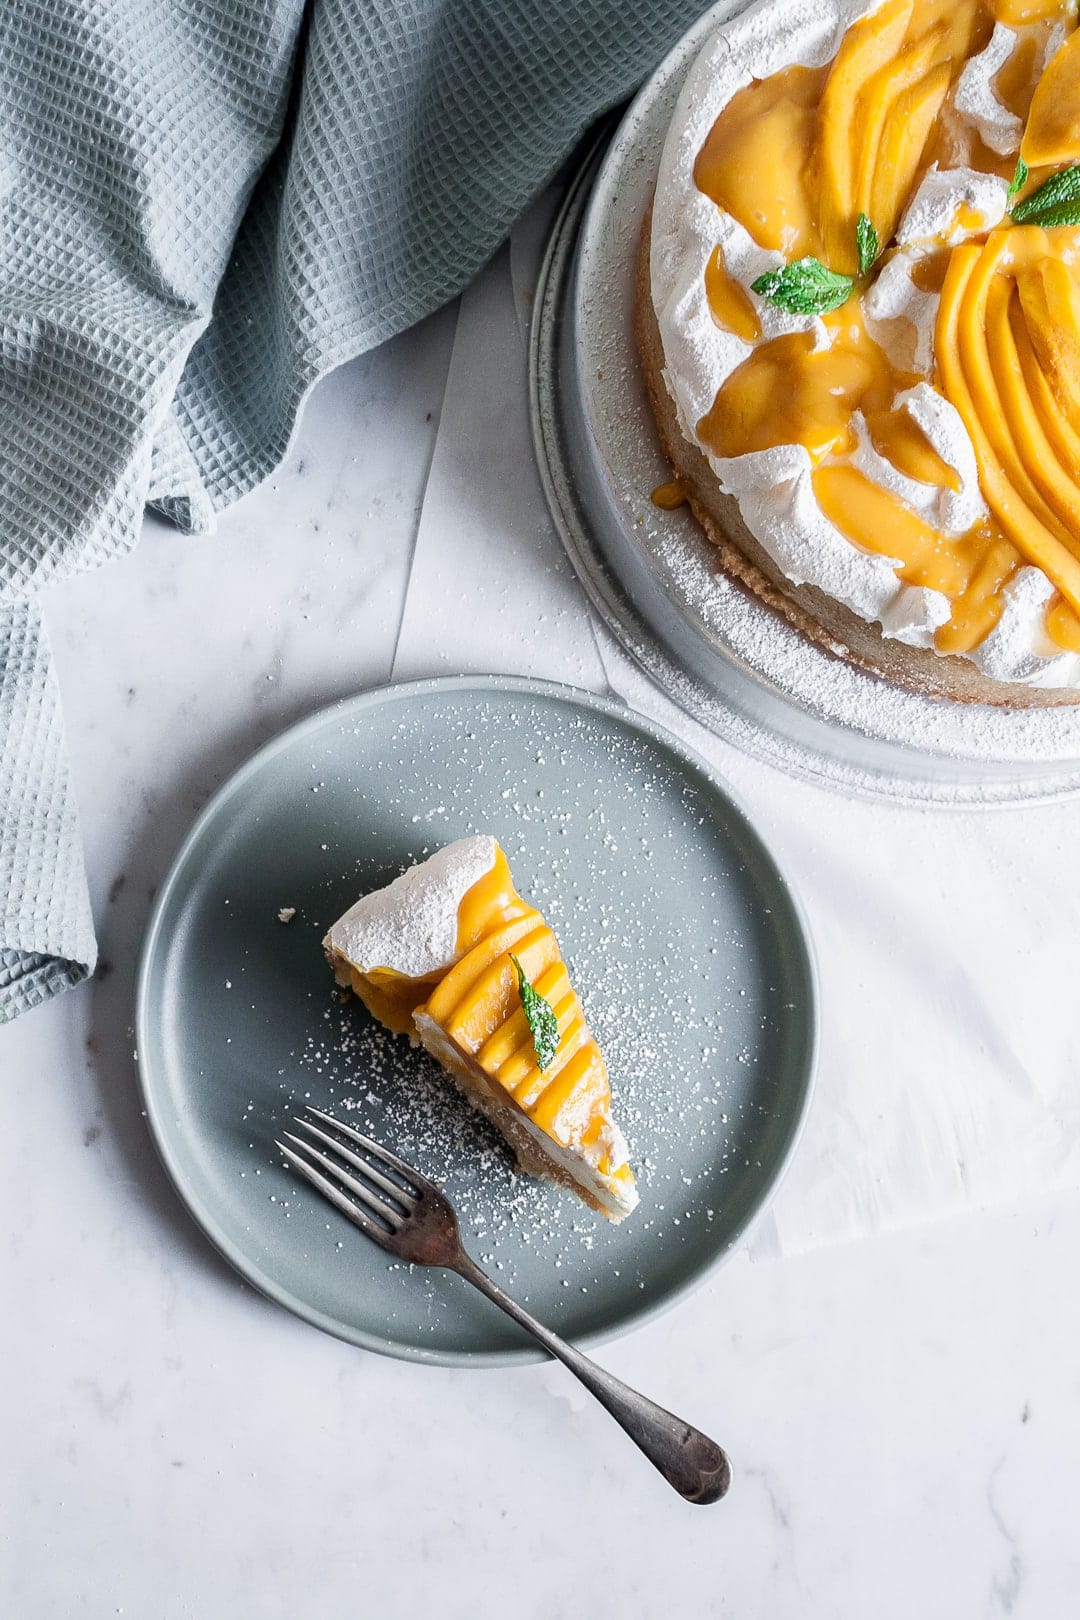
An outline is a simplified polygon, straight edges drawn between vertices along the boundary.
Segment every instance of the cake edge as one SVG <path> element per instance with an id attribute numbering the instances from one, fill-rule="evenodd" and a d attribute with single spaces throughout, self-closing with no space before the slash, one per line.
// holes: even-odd
<path id="1" fill-rule="evenodd" d="M 576 1193 L 585 1203 L 617 1225 L 638 1205 L 639 1199 L 633 1183 L 622 1193 L 578 1155 L 564 1149 L 532 1122 L 511 1096 L 491 1081 L 490 1077 L 452 1042 L 440 1025 L 421 1009 L 412 1016 L 418 1041 L 449 1075 L 463 1096 L 496 1127 L 513 1151 L 521 1171 Z"/>

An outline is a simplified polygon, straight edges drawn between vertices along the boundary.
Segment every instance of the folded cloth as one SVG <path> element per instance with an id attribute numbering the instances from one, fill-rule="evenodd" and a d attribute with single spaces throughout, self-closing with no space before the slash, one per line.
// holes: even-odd
<path id="1" fill-rule="evenodd" d="M 78 982 L 94 969 L 96 951 L 76 816 L 62 740 L 59 694 L 50 670 L 46 640 L 37 604 L 23 601 L 0 607 L 0 1010 L 9 1017 Z"/>
<path id="2" fill-rule="evenodd" d="M 128 550 L 147 502 L 189 531 L 211 528 L 215 513 L 264 478 L 284 455 L 306 392 L 325 371 L 393 336 L 458 293 L 593 120 L 628 94 L 702 9 L 692 0 L 320 0 L 305 9 L 300 0 L 21 0 L 0 14 L 0 744 L 0 1021 L 87 975 L 94 962 L 93 936 L 54 681 L 34 595 L 46 584 Z"/>

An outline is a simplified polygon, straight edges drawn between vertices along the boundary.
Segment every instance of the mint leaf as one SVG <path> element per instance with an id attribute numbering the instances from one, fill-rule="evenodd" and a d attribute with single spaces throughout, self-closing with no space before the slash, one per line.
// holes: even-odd
<path id="1" fill-rule="evenodd" d="M 1019 201 L 1010 213 L 1016 224 L 1031 224 L 1046 228 L 1057 226 L 1080 224 L 1080 166 L 1073 166 L 1054 173 L 1033 192 Z"/>
<path id="2" fill-rule="evenodd" d="M 519 993 L 522 1006 L 532 1037 L 538 1068 L 542 1072 L 550 1065 L 557 1051 L 559 1036 L 556 1016 L 551 1006 L 530 984 L 517 957 L 511 954 L 510 959 L 517 973 Z"/>
<path id="3" fill-rule="evenodd" d="M 752 290 L 787 312 L 802 315 L 817 315 L 833 310 L 846 302 L 854 287 L 854 278 L 833 272 L 814 257 L 805 257 L 780 269 L 765 273 L 752 283 Z"/>
<path id="4" fill-rule="evenodd" d="M 1029 175 L 1029 169 L 1023 158 L 1018 156 L 1016 167 L 1007 195 L 1007 200 L 1011 200 L 1023 187 L 1026 183 Z"/>
<path id="5" fill-rule="evenodd" d="M 860 213 L 856 223 L 856 240 L 859 263 L 859 273 L 863 275 L 867 274 L 878 257 L 880 250 L 878 234 L 869 217 L 864 213 Z"/>

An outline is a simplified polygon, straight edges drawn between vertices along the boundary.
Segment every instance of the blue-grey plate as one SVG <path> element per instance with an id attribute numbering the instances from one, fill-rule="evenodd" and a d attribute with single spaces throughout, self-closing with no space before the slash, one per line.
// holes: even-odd
<path id="1" fill-rule="evenodd" d="M 706 768 L 665 732 L 612 703 L 551 683 L 494 677 L 441 680 L 373 690 L 311 717 L 262 749 L 209 802 L 184 842 L 155 906 L 142 956 L 137 1009 L 137 1051 L 147 1114 L 162 1158 L 190 1212 L 222 1253 L 261 1291 L 321 1328 L 379 1352 L 444 1363 L 511 1363 L 540 1355 L 514 1325 L 454 1276 L 396 1265 L 283 1166 L 272 1142 L 300 1101 L 310 1100 L 354 1121 L 443 1182 L 460 1213 L 466 1246 L 539 1316 L 579 1343 L 611 1335 L 671 1304 L 727 1253 L 765 1203 L 793 1148 L 808 1101 L 815 1049 L 815 987 L 807 937 L 789 887 L 759 838 Z M 342 1003 L 320 950 L 322 933 L 353 900 L 451 839 L 482 830 L 500 839 L 519 885 L 554 925 L 612 1074 L 615 1111 L 629 1137 L 642 1203 L 626 1222 L 612 1227 L 568 1194 L 513 1174 L 502 1143 L 425 1056 L 379 1028 L 355 1001 Z"/>

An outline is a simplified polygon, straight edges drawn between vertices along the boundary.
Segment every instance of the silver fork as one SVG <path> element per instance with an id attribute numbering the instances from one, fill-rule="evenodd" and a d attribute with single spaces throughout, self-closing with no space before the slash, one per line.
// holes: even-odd
<path id="1" fill-rule="evenodd" d="M 283 1132 L 292 1147 L 279 1140 L 276 1144 L 289 1163 L 359 1228 L 383 1248 L 409 1263 L 446 1267 L 468 1280 L 561 1361 L 595 1396 L 666 1479 L 688 1501 L 701 1504 L 716 1502 L 727 1492 L 731 1468 L 723 1449 L 701 1432 L 634 1391 L 535 1319 L 477 1266 L 462 1246 L 456 1212 L 440 1189 L 394 1153 L 323 1111 L 308 1104 L 296 1121 L 307 1137 Z"/>

